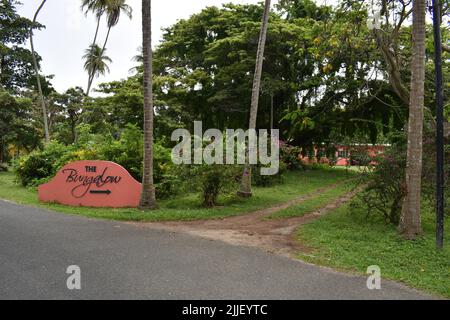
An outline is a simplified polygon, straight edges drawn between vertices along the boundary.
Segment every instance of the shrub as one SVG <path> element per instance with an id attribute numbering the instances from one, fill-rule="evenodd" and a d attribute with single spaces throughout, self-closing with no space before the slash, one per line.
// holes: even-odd
<path id="1" fill-rule="evenodd" d="M 375 213 L 381 214 L 386 221 L 396 225 L 399 223 L 402 209 L 403 200 L 406 195 L 405 172 L 406 166 L 407 139 L 405 133 L 392 136 L 393 145 L 387 149 L 384 155 L 374 158 L 375 166 L 369 166 L 366 173 L 362 176 L 367 186 L 364 191 L 360 193 L 359 197 L 363 206 L 367 209 L 368 214 Z M 435 202 L 436 190 L 436 181 L 435 177 L 436 167 L 436 147 L 434 137 L 434 133 L 425 130 L 424 134 L 423 155 L 422 186 L 422 196 L 431 203 Z M 447 147 L 445 157 L 445 176 L 448 184 L 450 176 L 450 148 Z M 449 194 L 446 192 L 447 204 L 450 199 Z M 446 214 L 448 215 L 450 210 L 447 205 Z"/>
<path id="2" fill-rule="evenodd" d="M 188 192 L 197 191 L 201 191 L 201 199 L 203 207 L 213 207 L 218 205 L 218 199 L 220 195 L 226 195 L 235 194 L 240 180 L 243 168 L 242 166 L 232 165 L 220 165 L 216 164 L 210 165 L 203 164 L 201 165 L 196 165 L 182 166 L 178 167 L 180 174 L 180 176 L 184 182 L 184 187 Z"/>
<path id="3" fill-rule="evenodd" d="M 136 180 L 141 181 L 142 179 L 143 157 L 143 134 L 140 129 L 133 125 L 127 125 L 121 134 L 119 140 L 114 140 L 110 143 L 100 145 L 98 153 L 98 157 L 103 160 L 111 161 L 119 164 L 125 168 Z M 89 142 L 85 143 L 89 145 Z"/>
<path id="4" fill-rule="evenodd" d="M 284 143 L 280 142 L 280 163 L 282 162 L 288 171 L 289 170 L 295 170 L 300 169 L 302 168 L 302 164 L 300 159 L 299 158 L 301 151 L 302 150 L 298 147 L 292 146 L 286 143 Z"/>
<path id="5" fill-rule="evenodd" d="M 405 152 L 406 152 L 404 143 L 393 146 L 387 150 L 384 156 L 376 158 L 377 166 L 368 166 L 364 175 L 363 174 L 364 183 L 367 183 L 367 187 L 358 195 L 362 203 L 366 208 L 369 215 L 374 213 L 382 215 L 386 222 L 397 225 L 400 220 L 402 205 L 406 192 L 404 183 L 406 163 Z"/>
<path id="6" fill-rule="evenodd" d="M 24 186 L 36 186 L 47 181 L 55 175 L 61 164 L 61 160 L 66 153 L 72 151 L 71 149 L 57 142 L 52 142 L 47 145 L 44 150 L 38 150 L 33 152 L 26 156 L 22 157 L 15 162 L 13 166 L 14 167 L 14 171 L 19 182 Z"/>
<path id="7" fill-rule="evenodd" d="M 177 173 L 177 169 L 173 163 L 171 157 L 171 149 L 165 147 L 158 143 L 154 144 L 154 178 L 156 190 L 156 196 L 160 199 L 164 199 L 172 197 L 179 193 L 181 189 L 181 182 L 179 177 Z"/>
<path id="8" fill-rule="evenodd" d="M 353 148 L 351 151 L 350 159 L 350 163 L 351 165 L 360 166 L 367 166 L 371 163 L 372 159 L 367 152 L 367 151 L 361 148 Z"/>

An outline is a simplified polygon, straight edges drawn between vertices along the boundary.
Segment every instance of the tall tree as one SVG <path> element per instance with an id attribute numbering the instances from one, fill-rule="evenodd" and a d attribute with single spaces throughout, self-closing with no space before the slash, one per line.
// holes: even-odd
<path id="1" fill-rule="evenodd" d="M 54 101 L 54 104 L 60 108 L 59 112 L 62 116 L 58 123 L 60 125 L 68 127 L 71 135 L 62 141 L 70 143 L 76 143 L 78 139 L 77 126 L 79 123 L 79 119 L 82 114 L 83 110 L 84 92 L 82 88 L 78 87 L 69 89 L 63 94 L 53 93 L 51 97 Z"/>
<path id="2" fill-rule="evenodd" d="M 31 99 L 21 98 L 15 97 L 0 87 L 0 163 L 9 161 L 8 152 L 8 146 L 14 145 L 18 150 L 22 149 L 29 152 L 41 144 L 41 140 L 32 120 L 32 103 Z"/>
<path id="3" fill-rule="evenodd" d="M 426 6 L 425 0 L 414 0 L 413 5 L 412 49 L 411 74 L 411 85 L 409 107 L 408 140 L 406 177 L 406 189 L 407 193 L 402 208 L 402 214 L 399 229 L 404 236 L 409 239 L 413 239 L 422 232 L 421 223 L 421 185 L 422 163 L 423 130 L 424 118 L 424 93 L 425 71 L 425 52 L 426 28 L 425 24 Z"/>
<path id="4" fill-rule="evenodd" d="M 35 73 L 33 65 L 32 51 L 25 48 L 25 43 L 29 40 L 30 34 L 30 29 L 40 30 L 43 26 L 30 20 L 17 14 L 17 8 L 18 2 L 14 0 L 0 0 L 0 86 L 11 92 L 17 92 L 35 82 Z M 35 54 L 38 64 L 40 61 L 39 54 Z"/>
<path id="5" fill-rule="evenodd" d="M 126 0 L 83 0 L 82 6 L 87 12 L 91 11 L 95 13 L 97 17 L 97 26 L 93 44 L 91 45 L 96 45 L 96 44 L 101 17 L 106 13 L 107 25 L 108 29 L 107 34 L 105 40 L 101 49 L 101 56 L 106 49 L 106 46 L 108 42 L 110 34 L 112 28 L 118 24 L 120 17 L 123 13 L 127 15 L 131 20 L 132 16 L 132 8 L 126 4 Z M 89 95 L 95 75 L 96 70 L 92 70 L 89 74 L 88 85 L 87 89 L 86 94 Z"/>
<path id="6" fill-rule="evenodd" d="M 262 71 L 264 59 L 264 55 L 270 12 L 271 0 L 266 0 L 264 10 L 260 35 L 259 39 L 254 78 L 252 92 L 252 96 L 250 114 L 249 129 L 252 130 L 256 129 L 256 125 L 260 92 Z M 246 162 L 242 179 L 241 188 L 238 194 L 244 197 L 252 197 L 251 180 L 251 166 L 249 160 L 249 147 L 247 147 L 246 154 Z"/>
<path id="7" fill-rule="evenodd" d="M 101 19 L 105 11 L 108 0 L 82 0 L 81 8 L 86 16 L 90 12 L 94 13 L 96 17 L 97 21 L 96 31 L 95 32 L 93 41 L 90 48 L 92 48 L 92 45 L 96 45 L 99 31 L 100 27 Z M 89 95 L 90 89 L 94 76 L 91 72 L 88 72 L 88 80 L 87 95 Z"/>
<path id="8" fill-rule="evenodd" d="M 39 73 L 39 68 L 37 60 L 35 53 L 33 37 L 33 33 L 34 25 L 36 24 L 38 15 L 41 10 L 45 4 L 47 0 L 43 0 L 35 13 L 33 20 L 33 25 L 30 29 L 30 42 L 32 54 L 33 61 L 33 65 L 35 70 L 37 85 L 39 96 L 43 114 L 43 122 L 44 124 L 45 140 L 47 144 L 50 140 L 50 137 L 48 123 L 48 117 L 46 104 L 42 89 L 40 76 Z"/>
<path id="9" fill-rule="evenodd" d="M 142 21 L 143 43 L 144 75 L 144 168 L 143 175 L 142 192 L 140 204 L 141 209 L 156 209 L 156 199 L 153 172 L 153 133 L 154 125 L 153 120 L 154 116 L 153 103 L 153 82 L 152 78 L 153 74 L 153 54 L 151 44 L 152 46 L 151 9 L 151 0 L 142 0 Z"/>

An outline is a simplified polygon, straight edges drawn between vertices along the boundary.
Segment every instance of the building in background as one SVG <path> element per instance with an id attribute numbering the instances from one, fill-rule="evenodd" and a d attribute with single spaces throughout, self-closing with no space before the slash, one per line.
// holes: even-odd
<path id="1" fill-rule="evenodd" d="M 328 148 L 315 146 L 310 152 L 301 153 L 299 156 L 302 162 L 309 165 L 317 163 L 324 164 L 328 164 L 336 166 L 348 166 L 350 165 L 355 166 L 359 165 L 363 166 L 373 164 L 375 164 L 375 158 L 383 155 L 386 149 L 390 145 L 370 145 L 355 144 L 351 145 L 334 145 L 334 151 L 330 152 Z"/>

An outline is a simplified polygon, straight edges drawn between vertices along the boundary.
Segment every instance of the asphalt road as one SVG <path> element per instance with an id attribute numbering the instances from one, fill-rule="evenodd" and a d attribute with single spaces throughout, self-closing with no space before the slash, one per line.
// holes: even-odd
<path id="1" fill-rule="evenodd" d="M 115 222 L 94 220 L 54 213 L 39 209 L 20 206 L 0 200 L 0 299 L 299 299 L 421 299 L 430 297 L 393 282 L 382 281 L 382 290 L 367 290 L 366 278 L 336 272 L 267 253 L 257 249 L 229 245 L 218 241 L 211 241 L 182 234 L 177 234 Z M 69 265 L 78 265 L 81 270 L 81 290 L 68 290 L 66 282 L 69 275 L 65 273 Z"/>

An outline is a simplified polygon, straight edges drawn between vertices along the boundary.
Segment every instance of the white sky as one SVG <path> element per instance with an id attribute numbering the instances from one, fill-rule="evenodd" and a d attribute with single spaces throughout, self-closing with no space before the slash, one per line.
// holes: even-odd
<path id="1" fill-rule="evenodd" d="M 62 92 L 71 87 L 78 86 L 86 87 L 87 76 L 83 68 L 82 58 L 84 51 L 93 39 L 96 25 L 95 17 L 91 15 L 86 18 L 80 9 L 81 0 L 48 0 L 39 16 L 38 21 L 47 27 L 41 31 L 35 33 L 35 44 L 37 52 L 43 57 L 42 69 L 44 74 L 55 76 L 52 82 L 57 91 Z M 131 21 L 123 15 L 118 25 L 112 30 L 107 49 L 107 55 L 114 61 L 110 66 L 111 73 L 96 80 L 94 84 L 126 78 L 129 74 L 129 70 L 137 64 L 131 59 L 137 54 L 137 50 L 141 43 L 141 0 L 129 0 L 128 4 L 133 7 L 133 17 Z M 152 4 L 154 44 L 162 38 L 161 28 L 170 26 L 180 19 L 184 19 L 206 7 L 230 2 L 238 4 L 251 3 L 257 3 L 261 0 L 153 0 Z M 20 14 L 31 19 L 41 0 L 22 0 L 23 4 L 18 10 Z M 105 23 L 103 23 L 99 39 L 103 41 L 106 31 Z"/>

